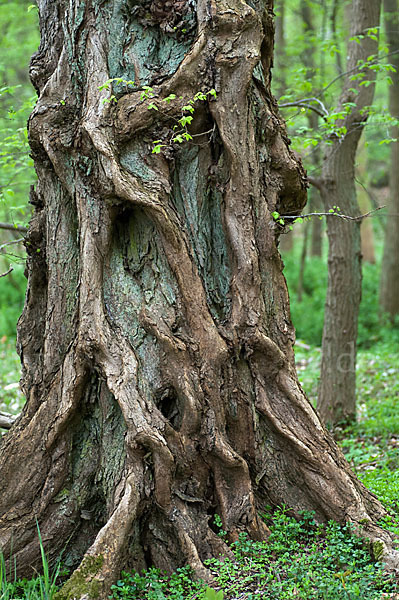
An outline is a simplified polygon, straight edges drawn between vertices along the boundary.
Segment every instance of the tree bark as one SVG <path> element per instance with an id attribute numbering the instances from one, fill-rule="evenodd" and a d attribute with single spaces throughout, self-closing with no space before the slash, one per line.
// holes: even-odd
<path id="1" fill-rule="evenodd" d="M 11 544 L 21 574 L 40 563 L 35 518 L 51 558 L 66 546 L 62 560 L 74 571 L 56 599 L 105 598 L 121 567 L 139 569 L 152 564 L 167 570 L 189 563 L 197 574 L 207 578 L 203 560 L 226 549 L 212 529 L 213 515 L 218 512 L 232 541 L 244 530 L 257 539 L 268 535 L 257 511 L 267 504 L 288 504 L 296 515 L 302 509 L 314 509 L 318 519 L 352 520 L 365 535 L 382 543 L 386 560 L 394 564 L 393 536 L 375 525 L 386 510 L 358 481 L 302 392 L 295 371 L 288 296 L 277 247 L 278 229 L 270 213 L 296 213 L 306 203 L 305 173 L 291 152 L 270 91 L 269 77 L 273 42 L 272 2 L 229 0 L 165 3 L 143 1 L 133 6 L 120 0 L 73 2 L 38 0 L 42 41 L 30 71 L 40 97 L 29 123 L 30 141 L 39 180 L 31 199 L 36 209 L 27 238 L 29 285 L 18 337 L 27 403 L 20 418 L 1 441 L 0 547 L 7 557 Z M 191 144 L 170 144 L 158 155 L 150 153 L 155 139 L 168 139 L 183 109 L 198 91 L 214 89 L 218 98 L 195 104 Z M 119 102 L 101 103 L 105 92 L 98 88 L 110 77 L 136 81 L 130 92 L 122 81 L 111 90 Z M 159 110 L 149 110 L 142 87 L 152 86 Z M 174 93 L 175 101 L 162 102 Z"/>
<path id="2" fill-rule="evenodd" d="M 361 296 L 361 267 L 360 224 L 329 216 L 327 223 L 327 231 L 329 243 L 328 264 L 328 283 L 322 345 L 321 374 L 317 407 L 323 421 L 333 426 L 354 421 L 356 417 L 356 346 L 359 308 Z M 334 134 L 326 150 L 322 172 L 322 196 L 326 211 L 336 206 L 345 214 L 353 216 L 359 215 L 355 185 L 355 161 L 357 146 L 368 114 L 362 110 L 372 104 L 375 85 L 375 71 L 365 68 L 364 79 L 352 81 L 348 75 L 339 101 L 338 110 L 344 110 L 348 103 L 352 103 L 349 114 L 336 123 L 345 128 L 341 135 Z M 360 60 L 364 61 L 377 52 L 377 42 L 366 35 L 367 29 L 379 26 L 380 0 L 353 0 L 350 38 L 363 33 L 364 38 L 348 42 L 348 71 L 356 68 Z M 368 81 L 370 85 L 362 85 L 362 81 Z"/>
<path id="3" fill-rule="evenodd" d="M 380 293 L 380 303 L 382 310 L 388 313 L 392 318 L 399 314 L 399 141 L 391 143 L 391 158 L 389 182 L 390 196 L 387 206 L 388 217 L 386 223 L 383 259 L 381 270 Z M 391 74 L 393 83 L 389 88 L 389 110 L 392 117 L 399 119 L 399 55 L 393 53 L 399 50 L 399 34 L 398 30 L 399 24 L 399 8 L 397 0 L 384 0 L 384 18 L 387 41 L 391 55 L 388 60 L 395 68 L 396 72 Z M 393 126 L 390 133 L 393 139 L 399 140 L 399 126 Z"/>

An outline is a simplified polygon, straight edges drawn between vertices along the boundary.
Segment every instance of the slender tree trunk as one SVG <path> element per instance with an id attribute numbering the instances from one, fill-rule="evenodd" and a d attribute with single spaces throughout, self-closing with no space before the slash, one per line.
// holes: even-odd
<path id="1" fill-rule="evenodd" d="M 305 222 L 303 228 L 302 249 L 300 259 L 298 279 L 297 290 L 296 298 L 297 302 L 302 302 L 303 296 L 304 287 L 305 271 L 307 254 L 309 231 L 309 222 Z"/>
<path id="2" fill-rule="evenodd" d="M 275 11 L 277 15 L 275 21 L 275 44 L 273 85 L 275 94 L 279 98 L 285 94 L 287 89 L 286 75 L 286 71 L 289 65 L 287 63 L 285 32 L 285 18 L 286 14 L 285 9 L 285 0 L 277 0 L 276 2 Z"/>
<path id="3" fill-rule="evenodd" d="M 362 261 L 375 264 L 376 260 L 375 255 L 374 232 L 373 225 L 373 219 L 365 218 L 361 223 L 360 231 L 361 241 L 361 247 Z M 367 158 L 367 148 L 365 142 L 365 135 L 362 135 L 359 144 L 359 149 L 357 153 L 357 163 L 356 172 L 358 180 L 367 182 L 368 163 Z M 357 187 L 357 194 L 360 213 L 365 214 L 376 207 L 372 204 L 366 187 L 358 184 Z"/>
<path id="4" fill-rule="evenodd" d="M 322 346 L 321 375 L 317 408 L 322 420 L 328 424 L 348 423 L 356 419 L 356 346 L 359 308 L 361 296 L 361 266 L 360 223 L 329 216 L 327 223 L 329 245 L 328 262 L 328 284 Z M 355 186 L 355 160 L 357 147 L 367 115 L 361 110 L 372 104 L 375 85 L 375 72 L 365 68 L 363 81 L 372 82 L 366 86 L 358 80 L 354 81 L 348 76 L 341 95 L 338 110 L 345 110 L 345 106 L 349 106 L 349 114 L 337 124 L 345 128 L 340 135 L 334 134 L 325 154 L 322 173 L 322 196 L 326 211 L 335 206 L 339 207 L 342 213 L 352 216 L 359 215 Z M 355 69 L 360 59 L 364 61 L 377 52 L 377 42 L 365 35 L 368 28 L 379 27 L 380 0 L 353 0 L 350 38 L 363 33 L 364 38 L 348 43 L 348 70 Z"/>
<path id="5" fill-rule="evenodd" d="M 305 36 L 307 37 L 307 46 L 302 55 L 303 64 L 307 67 L 308 76 L 314 80 L 316 72 L 316 67 L 314 58 L 316 53 L 316 48 L 314 43 L 315 31 L 311 6 L 304 0 L 302 0 L 300 6 Z M 310 252 L 312 256 L 321 256 L 322 250 L 322 222 L 318 219 L 312 219 L 311 224 L 311 250 Z M 318 188 L 312 188 L 309 192 L 309 208 L 310 212 L 316 212 L 322 204 Z M 318 146 L 312 152 L 311 158 L 313 169 L 316 173 L 321 167 L 321 153 Z M 309 126 L 313 131 L 317 131 L 319 124 L 319 117 L 314 111 L 308 111 L 307 117 Z"/>
<path id="6" fill-rule="evenodd" d="M 311 245 L 310 252 L 311 256 L 322 257 L 323 241 L 323 222 L 319 219 L 314 218 L 312 222 L 312 228 Z M 319 197 L 315 195 L 315 199 L 319 200 L 314 203 L 315 210 L 317 213 L 320 209 L 322 204 Z"/>
<path id="7" fill-rule="evenodd" d="M 331 10 L 330 19 L 331 30 L 334 42 L 337 47 L 339 46 L 337 31 L 337 25 L 338 15 L 341 3 L 341 0 L 332 0 L 332 6 Z M 341 53 L 339 52 L 335 52 L 336 66 L 338 74 L 341 74 L 343 71 L 342 61 L 341 57 Z"/>
<path id="8" fill-rule="evenodd" d="M 391 160 L 389 184 L 390 188 L 390 197 L 387 206 L 388 217 L 386 222 L 384 250 L 381 272 L 380 291 L 380 304 L 382 309 L 393 317 L 399 314 L 399 141 L 391 142 Z M 393 83 L 389 89 L 389 109 L 392 117 L 399 119 L 399 55 L 394 53 L 399 51 L 399 8 L 397 0 L 384 0 L 384 20 L 388 45 L 391 55 L 388 60 L 395 67 L 396 72 L 391 74 Z M 399 140 L 399 125 L 391 128 L 391 134 L 392 138 Z"/>
<path id="9" fill-rule="evenodd" d="M 253 8 L 240 0 L 163 3 L 159 0 L 132 5 L 118 0 L 69 2 L 39 0 L 42 43 L 32 62 L 32 78 L 40 95 L 28 126 L 39 182 L 31 200 L 36 208 L 27 239 L 29 283 L 25 309 L 19 325 L 19 344 L 27 403 L 20 419 L 0 442 L 0 547 L 6 556 L 12 546 L 18 569 L 26 573 L 40 562 L 35 518 L 51 557 L 65 547 L 64 560 L 74 571 L 56 599 L 105 598 L 121 567 L 138 569 L 153 564 L 167 570 L 189 563 L 198 575 L 208 577 L 203 560 L 226 549 L 212 529 L 213 514 L 220 514 L 231 541 L 244 531 L 259 539 L 268 533 L 257 512 L 266 504 L 286 504 L 294 510 L 313 509 L 319 519 L 351 520 L 369 538 L 381 542 L 386 561 L 397 564 L 392 535 L 375 525 L 386 510 L 357 480 L 302 392 L 295 371 L 288 296 L 277 246 L 278 230 L 270 213 L 300 211 L 306 200 L 304 172 L 291 152 L 270 91 L 269 77 L 273 40 L 272 2 L 252 2 Z M 190 144 L 170 143 L 174 125 L 197 92 L 216 89 L 217 99 L 195 103 Z M 115 82 L 111 91 L 99 89 L 109 77 L 136 81 L 134 87 Z M 157 110 L 149 110 L 146 85 L 152 87 Z M 163 153 L 151 154 L 153 140 L 165 142 Z M 119 102 L 101 102 L 113 93 Z"/>

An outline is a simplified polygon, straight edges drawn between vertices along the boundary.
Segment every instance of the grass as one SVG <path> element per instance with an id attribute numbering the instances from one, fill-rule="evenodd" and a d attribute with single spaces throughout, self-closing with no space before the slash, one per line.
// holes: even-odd
<path id="1" fill-rule="evenodd" d="M 0 553 L 0 600 L 52 600 L 57 589 L 57 582 L 61 569 L 60 561 L 58 561 L 52 573 L 49 567 L 49 563 L 44 549 L 39 526 L 37 526 L 38 536 L 38 543 L 40 547 L 42 563 L 42 574 L 37 573 L 36 576 L 30 579 L 18 579 L 16 576 L 16 567 L 11 558 L 9 571 L 7 575 L 6 561 L 2 553 Z"/>

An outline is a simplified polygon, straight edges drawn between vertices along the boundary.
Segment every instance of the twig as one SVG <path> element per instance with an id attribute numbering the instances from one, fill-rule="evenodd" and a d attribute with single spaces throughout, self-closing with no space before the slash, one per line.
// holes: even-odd
<path id="1" fill-rule="evenodd" d="M 360 66 L 362 67 L 356 66 L 351 69 L 340 74 L 331 81 L 321 90 L 320 95 L 321 95 L 332 85 L 338 80 L 347 75 L 355 71 L 364 69 L 364 65 Z M 373 65 L 377 64 L 382 59 L 398 54 L 399 50 L 395 50 L 387 54 L 381 54 L 380 56 L 376 56 L 374 60 L 369 64 Z"/>
<path id="2" fill-rule="evenodd" d="M 19 231 L 25 233 L 28 231 L 28 228 L 23 226 L 11 224 L 12 223 L 6 223 L 0 222 L 0 229 L 3 229 L 13 231 Z"/>
<path id="3" fill-rule="evenodd" d="M 4 247 L 15 244 L 19 243 L 24 241 L 24 238 L 18 238 L 18 239 L 6 242 L 1 245 L 0 246 L 0 252 L 2 251 Z"/>
<path id="4" fill-rule="evenodd" d="M 323 104 L 319 99 L 315 97 L 310 97 L 312 98 L 307 98 L 296 101 L 279 104 L 279 108 L 284 107 L 288 107 L 295 106 L 307 108 L 315 112 L 324 119 L 329 115 L 328 111 Z M 311 102 L 316 102 L 321 106 L 321 110 L 308 103 Z"/>
<path id="5" fill-rule="evenodd" d="M 19 416 L 20 415 L 13 415 L 8 413 L 0 412 L 0 428 L 9 430 Z"/>
<path id="6" fill-rule="evenodd" d="M 288 103 L 284 103 L 279 105 L 279 108 L 288 107 L 292 107 L 297 106 L 302 108 L 306 108 L 313 111 L 317 114 L 324 119 L 326 119 L 326 115 L 320 110 L 313 106 L 309 104 L 301 102 L 292 102 Z"/>
<path id="7" fill-rule="evenodd" d="M 319 216 L 317 217 L 326 216 L 333 216 L 338 217 L 345 220 L 360 221 L 370 216 L 374 213 L 387 207 L 384 205 L 371 210 L 365 214 L 356 216 L 352 216 L 341 214 L 335 211 L 333 212 L 318 212 L 310 213 L 303 215 L 279 215 L 279 218 L 287 220 L 295 220 L 300 218 L 303 219 L 308 217 Z"/>
<path id="8" fill-rule="evenodd" d="M 5 272 L 0 274 L 0 278 L 3 277 L 7 276 L 9 274 L 13 271 L 13 267 L 11 265 L 7 272 Z"/>

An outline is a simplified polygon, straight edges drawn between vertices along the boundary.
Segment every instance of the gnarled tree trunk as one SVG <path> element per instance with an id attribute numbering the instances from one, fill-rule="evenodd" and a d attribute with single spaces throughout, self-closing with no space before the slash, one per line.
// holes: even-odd
<path id="1" fill-rule="evenodd" d="M 266 504 L 286 503 L 295 510 L 314 509 L 319 519 L 351 520 L 383 543 L 387 558 L 397 560 L 391 549 L 392 536 L 374 524 L 386 512 L 374 496 L 359 483 L 302 392 L 296 376 L 292 346 L 294 338 L 282 265 L 275 243 L 278 233 L 270 212 L 297 212 L 305 204 L 305 174 L 291 153 L 269 89 L 273 26 L 271 2 L 228 0 L 130 3 L 120 0 L 39 1 L 42 44 L 32 63 L 32 77 L 40 95 L 28 128 L 39 181 L 31 197 L 36 209 L 27 240 L 29 284 L 25 309 L 19 325 L 19 345 L 27 403 L 22 416 L 0 443 L 0 479 L 5 483 L 0 500 L 0 546 L 6 554 L 11 545 L 21 573 L 39 562 L 35 517 L 46 546 L 54 556 L 66 545 L 64 560 L 75 570 L 57 598 L 105 597 L 121 566 L 139 568 L 152 564 L 169 570 L 189 562 L 198 574 L 206 576 L 203 560 L 225 548 L 212 528 L 212 515 L 219 513 L 231 540 L 242 530 L 259 539 L 268 534 L 256 512 Z M 150 153 L 154 140 L 167 140 L 183 109 L 198 91 L 217 90 L 216 100 L 195 103 L 190 143 L 169 145 L 158 155 Z M 113 82 L 118 102 L 101 103 L 106 91 L 98 89 L 109 77 L 135 81 L 133 89 Z M 157 110 L 149 110 L 144 86 L 152 87 Z"/>

